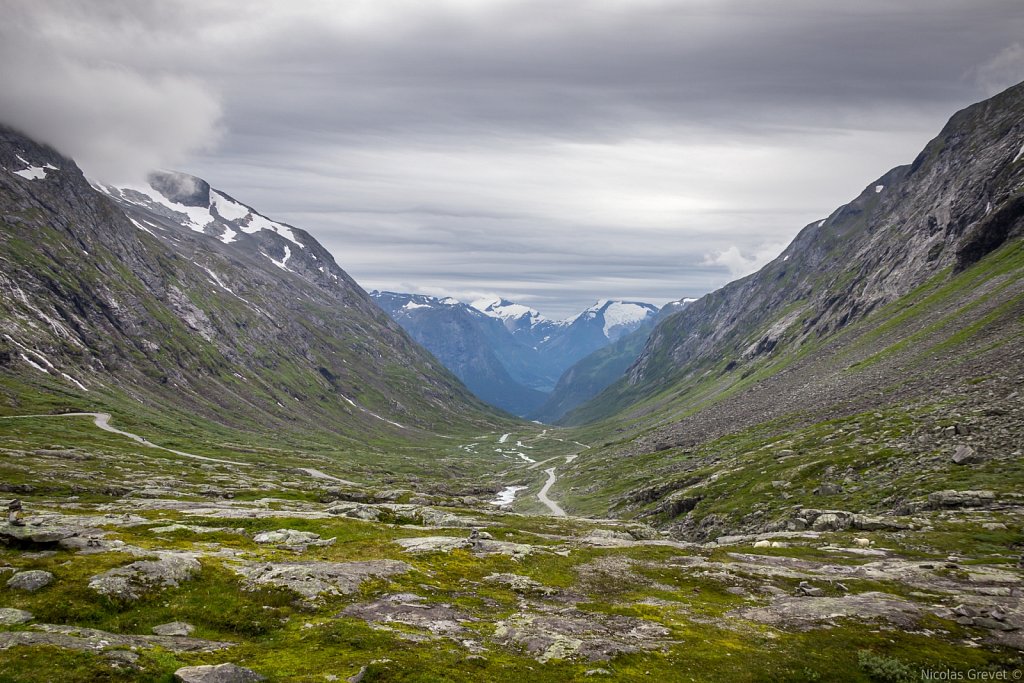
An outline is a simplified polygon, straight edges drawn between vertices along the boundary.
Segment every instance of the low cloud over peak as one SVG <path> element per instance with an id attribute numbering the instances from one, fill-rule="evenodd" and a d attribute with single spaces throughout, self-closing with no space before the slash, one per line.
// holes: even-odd
<path id="1" fill-rule="evenodd" d="M 762 252 L 785 244 L 804 224 L 829 213 L 890 167 L 909 161 L 952 112 L 1024 77 L 1024 20 L 1018 0 L 872 0 L 841 6 L 804 0 L 567 0 L 555 4 L 529 0 L 342 3 L 313 0 L 303 3 L 203 1 L 0 1 L 5 21 L 0 28 L 0 118 L 78 158 L 89 174 L 110 180 L 168 166 L 199 175 L 266 213 L 309 229 L 335 253 L 339 262 L 367 287 L 398 289 L 403 282 L 441 291 L 518 293 L 551 316 L 569 315 L 599 298 L 636 298 L 658 302 L 702 293 L 773 256 Z"/>

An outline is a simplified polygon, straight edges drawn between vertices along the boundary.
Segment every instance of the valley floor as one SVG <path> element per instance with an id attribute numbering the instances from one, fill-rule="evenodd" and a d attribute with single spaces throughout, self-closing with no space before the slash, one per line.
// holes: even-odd
<path id="1" fill-rule="evenodd" d="M 921 510 L 876 529 L 777 531 L 691 544 L 638 522 L 559 516 L 563 468 L 586 469 L 591 449 L 565 432 L 537 427 L 510 434 L 491 433 L 449 449 L 491 469 L 491 477 L 448 489 L 427 478 L 352 485 L 342 462 L 267 462 L 243 453 L 213 457 L 161 449 L 156 435 L 99 431 L 97 415 L 4 419 L 0 468 L 5 490 L 25 501 L 25 526 L 0 525 L 0 681 L 169 680 L 180 667 L 232 663 L 279 681 L 493 681 L 511 680 L 820 681 L 919 680 L 925 671 L 1012 676 L 1024 668 L 1024 589 L 1018 560 L 1022 507 L 1010 504 Z M 516 487 L 512 509 L 493 504 L 506 487 Z"/>

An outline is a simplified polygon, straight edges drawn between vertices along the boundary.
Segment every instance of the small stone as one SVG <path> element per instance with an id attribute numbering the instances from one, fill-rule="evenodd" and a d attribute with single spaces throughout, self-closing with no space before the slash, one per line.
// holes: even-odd
<path id="1" fill-rule="evenodd" d="M 0 625 L 18 625 L 26 623 L 30 621 L 34 618 L 33 614 L 27 611 L 13 608 L 0 608 Z"/>
<path id="2" fill-rule="evenodd" d="M 267 680 L 266 678 L 249 669 L 230 663 L 216 665 L 205 665 L 180 668 L 174 674 L 174 680 L 179 683 L 256 683 Z"/>
<path id="3" fill-rule="evenodd" d="M 54 579 L 53 574 L 49 572 L 40 570 L 31 570 L 17 573 L 7 581 L 7 586 L 12 589 L 33 592 L 38 590 L 52 583 Z"/>
<path id="4" fill-rule="evenodd" d="M 603 668 L 599 668 L 595 669 L 591 669 L 586 671 L 584 675 L 588 677 L 597 676 L 606 676 L 611 675 L 611 671 Z"/>
<path id="5" fill-rule="evenodd" d="M 962 604 L 955 607 L 953 611 L 956 615 L 963 617 L 967 617 L 972 618 L 977 616 L 977 612 L 972 608 Z"/>
<path id="6" fill-rule="evenodd" d="M 194 626 L 185 622 L 177 621 L 154 626 L 152 631 L 155 635 L 166 636 L 189 636 L 194 630 Z"/>

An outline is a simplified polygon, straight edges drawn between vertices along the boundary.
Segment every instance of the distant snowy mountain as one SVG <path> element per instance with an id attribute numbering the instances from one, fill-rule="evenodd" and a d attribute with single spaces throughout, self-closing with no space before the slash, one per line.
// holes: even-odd
<path id="1" fill-rule="evenodd" d="M 518 339 L 506 327 L 503 321 L 452 298 L 437 298 L 429 296 L 381 291 L 373 291 L 369 294 L 383 310 L 459 378 L 481 399 L 514 414 L 525 415 L 540 406 L 547 398 L 546 392 L 557 378 L 544 373 L 533 346 Z"/>
<path id="2" fill-rule="evenodd" d="M 650 304 L 637 302 L 601 300 L 575 317 L 564 322 L 569 325 L 577 324 L 590 326 L 595 328 L 599 325 L 602 332 L 609 341 L 615 341 L 625 335 L 637 329 L 646 321 L 655 317 L 660 309 Z"/>
<path id="3" fill-rule="evenodd" d="M 496 320 L 500 320 L 508 331 L 515 337 L 529 346 L 537 347 L 545 343 L 562 328 L 566 325 L 565 321 L 556 321 L 548 319 L 539 312 L 527 306 L 509 301 L 503 298 L 474 300 L 470 305 L 475 309 Z"/>
<path id="4" fill-rule="evenodd" d="M 388 292 L 370 292 L 377 304 L 453 372 L 479 397 L 493 405 L 523 416 L 534 414 L 546 400 L 562 374 L 577 361 L 643 327 L 657 315 L 659 309 L 647 303 L 603 300 L 568 320 L 551 320 L 533 308 L 498 297 L 477 300 L 467 305 L 454 299 Z"/>

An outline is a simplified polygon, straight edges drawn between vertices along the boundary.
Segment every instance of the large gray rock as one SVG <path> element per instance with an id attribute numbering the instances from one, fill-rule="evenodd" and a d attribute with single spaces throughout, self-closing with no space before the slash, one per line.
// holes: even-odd
<path id="1" fill-rule="evenodd" d="M 162 636 L 189 636 L 194 630 L 194 626 L 188 623 L 179 621 L 175 621 L 153 627 L 152 631 L 155 635 Z"/>
<path id="2" fill-rule="evenodd" d="M 918 605 L 898 596 L 876 592 L 868 592 L 838 597 L 828 597 L 813 595 L 780 598 L 763 607 L 751 607 L 734 610 L 727 615 L 773 625 L 782 625 L 805 629 L 832 625 L 836 619 L 856 619 L 867 620 L 880 619 L 904 628 L 914 627 L 924 611 Z"/>
<path id="3" fill-rule="evenodd" d="M 406 593 L 385 596 L 373 602 L 350 605 L 341 612 L 341 616 L 357 617 L 371 624 L 389 624 L 396 623 L 427 631 L 434 637 L 456 637 L 466 632 L 465 623 L 477 621 L 474 617 L 447 604 L 425 603 L 422 597 L 414 594 Z"/>
<path id="4" fill-rule="evenodd" d="M 969 507 L 970 508 L 987 507 L 996 503 L 997 499 L 995 492 L 986 490 L 967 490 L 963 491 L 949 490 L 932 492 L 928 497 L 928 505 L 933 509 L 948 509 Z"/>
<path id="5" fill-rule="evenodd" d="M 386 577 L 411 571 L 412 567 L 404 562 L 392 560 L 369 561 L 344 563 L 330 562 L 254 563 L 235 567 L 235 571 L 246 577 L 252 586 L 269 585 L 287 588 L 309 600 L 324 594 L 333 595 L 349 595 L 355 593 L 363 581 L 373 577 Z"/>
<path id="6" fill-rule="evenodd" d="M 977 453 L 971 446 L 962 445 L 956 449 L 952 457 L 952 463 L 959 465 L 965 465 L 981 463 L 985 461 L 985 457 Z"/>
<path id="7" fill-rule="evenodd" d="M 323 547 L 333 545 L 336 538 L 322 539 L 319 534 L 291 529 L 279 529 L 275 531 L 260 532 L 253 537 L 253 541 L 260 544 L 274 544 L 288 548 L 303 549 L 309 546 Z"/>
<path id="8" fill-rule="evenodd" d="M 46 645 L 78 651 L 95 651 L 109 648 L 149 649 L 158 647 L 171 652 L 210 652 L 234 646 L 236 643 L 206 640 L 197 638 L 130 635 L 74 626 L 49 624 L 37 624 L 32 631 L 22 631 L 0 632 L 0 651 L 19 645 Z"/>
<path id="9" fill-rule="evenodd" d="M 661 649 L 670 645 L 671 632 L 661 624 L 633 617 L 580 611 L 572 608 L 552 613 L 520 613 L 498 623 L 495 632 L 495 638 L 500 642 L 521 647 L 531 656 L 542 663 L 552 659 L 581 659 L 589 661 L 606 661 L 618 655 Z"/>
<path id="10" fill-rule="evenodd" d="M 36 591 L 52 583 L 54 579 L 54 575 L 49 572 L 41 570 L 31 570 L 29 571 L 22 571 L 17 573 L 7 581 L 7 586 L 12 589 L 30 592 Z"/>
<path id="11" fill-rule="evenodd" d="M 844 511 L 825 511 L 814 519 L 811 525 L 812 531 L 836 531 L 848 529 L 852 526 L 854 517 L 852 513 Z"/>
<path id="12" fill-rule="evenodd" d="M 15 526 L 5 522 L 0 524 L 0 541 L 15 547 L 53 548 L 63 539 L 78 535 L 83 529 L 68 526 L 45 524 L 37 524 L 31 523 L 25 526 Z"/>
<path id="13" fill-rule="evenodd" d="M 12 608 L 0 608 L 0 625 L 19 625 L 31 621 L 34 617 L 30 612 L 23 610 Z"/>
<path id="14" fill-rule="evenodd" d="M 191 578 L 201 570 L 201 564 L 193 557 L 188 555 L 168 554 L 157 560 L 146 560 L 135 562 L 123 567 L 116 568 L 95 576 L 89 582 L 88 586 L 100 594 L 127 600 L 138 600 L 145 592 L 178 586 L 182 582 Z"/>
<path id="15" fill-rule="evenodd" d="M 249 669 L 230 663 L 216 665 L 208 665 L 185 667 L 174 672 L 174 680 L 180 683 L 255 683 L 266 680 L 265 677 Z"/>

